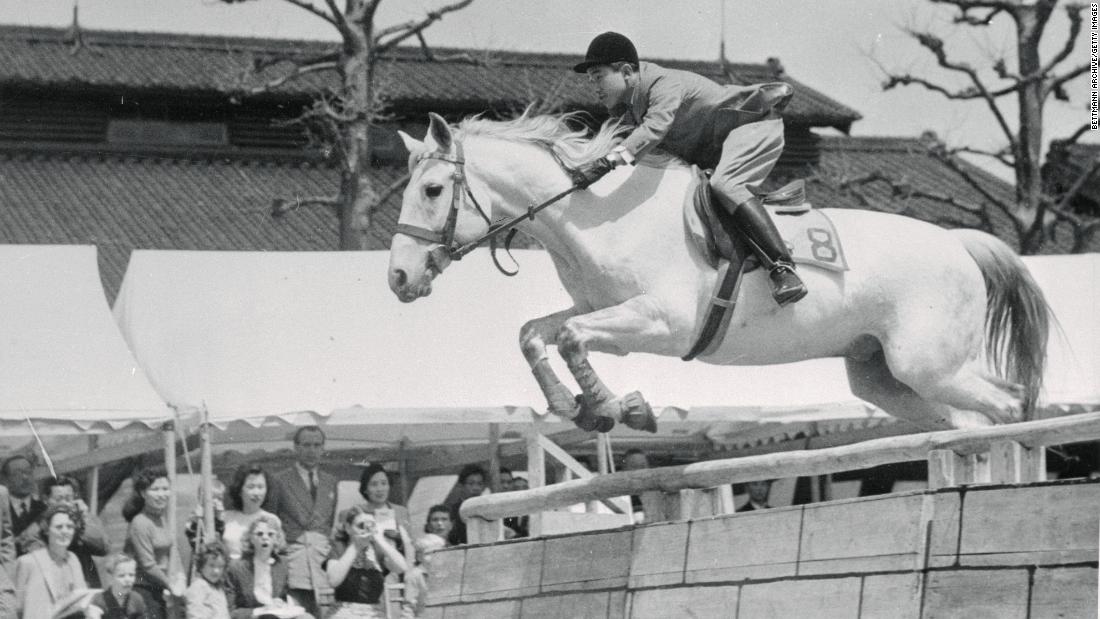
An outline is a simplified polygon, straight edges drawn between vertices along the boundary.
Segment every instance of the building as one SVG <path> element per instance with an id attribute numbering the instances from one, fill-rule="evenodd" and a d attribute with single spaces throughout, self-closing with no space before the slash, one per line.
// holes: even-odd
<path id="1" fill-rule="evenodd" d="M 310 56 L 331 44 L 313 42 L 2 26 L 0 38 L 0 243 L 90 243 L 98 246 L 105 289 L 113 299 L 132 249 L 257 250 L 328 250 L 337 247 L 337 223 L 334 214 L 317 207 L 295 208 L 298 199 L 335 194 L 339 173 L 297 125 L 290 124 L 334 76 L 318 73 L 258 95 L 248 91 L 278 75 L 279 66 L 253 71 L 270 58 Z M 922 188 L 978 204 L 982 195 L 929 156 L 918 138 L 855 138 L 844 135 L 860 117 L 857 112 L 787 75 L 776 59 L 759 64 L 664 61 L 667 65 L 697 71 L 722 82 L 751 83 L 781 79 L 793 84 L 796 94 L 786 114 L 788 147 L 774 175 L 776 182 L 807 177 L 811 201 L 818 206 L 871 208 L 900 211 L 934 221 L 945 221 L 944 204 L 905 192 L 905 188 Z M 562 110 L 585 110 L 598 117 L 582 78 L 567 70 L 578 58 L 567 55 L 438 50 L 440 54 L 466 53 L 479 59 L 477 63 L 443 64 L 425 59 L 418 49 L 401 49 L 378 69 L 393 121 L 375 131 L 373 172 L 379 188 L 388 186 L 404 174 L 405 153 L 394 129 L 422 136 L 429 110 L 453 119 L 479 113 L 505 117 L 536 101 Z M 387 248 L 400 202 L 392 195 L 377 212 L 368 247 Z M 1008 197 L 1012 188 L 976 168 L 968 167 L 988 192 Z M 896 178 L 898 182 L 843 183 L 878 173 Z M 286 215 L 273 218 L 271 205 L 278 199 L 292 206 Z M 1003 221 L 993 223 L 1000 233 L 1011 234 Z M 979 225 L 977 219 L 949 225 Z"/>

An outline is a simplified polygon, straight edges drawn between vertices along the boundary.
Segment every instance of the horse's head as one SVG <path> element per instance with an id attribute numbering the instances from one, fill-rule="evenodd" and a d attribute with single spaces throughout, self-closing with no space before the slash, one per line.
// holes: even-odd
<path id="1" fill-rule="evenodd" d="M 462 147 L 445 121 L 434 113 L 430 115 L 430 126 L 423 142 L 399 132 L 410 154 L 410 180 L 404 192 L 398 227 L 391 244 L 388 279 L 391 290 L 405 303 L 430 294 L 432 281 L 451 262 L 450 251 L 463 243 L 475 239 L 488 230 L 490 213 L 485 210 L 490 207 L 487 189 L 468 174 Z M 474 197 L 475 192 L 483 197 L 480 202 Z"/>

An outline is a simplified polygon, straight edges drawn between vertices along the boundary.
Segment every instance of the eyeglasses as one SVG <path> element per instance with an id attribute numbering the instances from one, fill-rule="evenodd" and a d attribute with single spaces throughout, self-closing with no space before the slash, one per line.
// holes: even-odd
<path id="1" fill-rule="evenodd" d="M 360 530 L 368 530 L 373 527 L 374 523 L 371 521 L 357 521 L 353 523 L 353 528 Z"/>

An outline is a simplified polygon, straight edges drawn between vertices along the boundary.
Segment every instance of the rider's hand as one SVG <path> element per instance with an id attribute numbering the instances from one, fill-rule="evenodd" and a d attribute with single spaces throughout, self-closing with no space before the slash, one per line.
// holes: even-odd
<path id="1" fill-rule="evenodd" d="M 581 166 L 577 171 L 577 177 L 575 181 L 575 187 L 582 189 L 586 188 L 601 178 L 613 169 L 616 165 L 608 157 L 604 157 Z M 616 156 L 621 162 L 621 157 Z"/>

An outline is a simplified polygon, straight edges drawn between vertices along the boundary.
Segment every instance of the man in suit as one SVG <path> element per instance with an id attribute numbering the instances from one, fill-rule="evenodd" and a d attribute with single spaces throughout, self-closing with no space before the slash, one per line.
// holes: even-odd
<path id="1" fill-rule="evenodd" d="M 759 480 L 746 483 L 749 498 L 747 502 L 740 508 L 735 511 L 739 512 L 754 511 L 758 510 L 770 509 L 769 499 L 772 480 Z"/>
<path id="2" fill-rule="evenodd" d="M 710 182 L 713 194 L 748 240 L 770 275 L 773 297 L 780 307 L 798 301 L 808 292 L 796 273 L 788 249 L 758 196 L 760 186 L 778 160 L 784 145 L 784 130 L 780 112 L 793 94 L 790 85 L 780 82 L 748 86 L 721 85 L 695 73 L 669 69 L 647 62 L 640 62 L 634 44 L 622 34 L 606 31 L 591 42 L 584 61 L 573 68 L 575 72 L 587 74 L 601 104 L 634 130 L 609 155 L 579 169 L 584 180 L 577 184 L 585 188 L 615 167 L 633 162 L 657 146 L 699 167 L 714 169 Z"/>
<path id="3" fill-rule="evenodd" d="M 17 600 L 14 587 L 15 556 L 14 539 L 13 535 L 9 491 L 5 486 L 0 485 L 0 619 L 16 619 L 16 610 Z"/>
<path id="4" fill-rule="evenodd" d="M 34 495 L 36 488 L 34 473 L 34 465 L 28 457 L 23 455 L 13 455 L 4 460 L 0 467 L 0 472 L 10 495 L 10 514 L 12 525 L 12 532 L 15 538 L 16 555 L 21 556 L 30 550 L 29 546 L 33 544 L 36 538 L 37 528 L 32 526 L 46 510 L 46 504 Z"/>
<path id="5" fill-rule="evenodd" d="M 288 580 L 291 594 L 312 615 L 319 616 L 316 593 L 332 590 L 322 567 L 330 552 L 330 536 L 334 527 L 337 479 L 319 468 L 324 453 L 325 435 L 319 426 L 302 426 L 294 434 L 295 465 L 272 476 L 272 487 L 269 492 L 270 510 L 281 519 L 287 541 Z"/>

